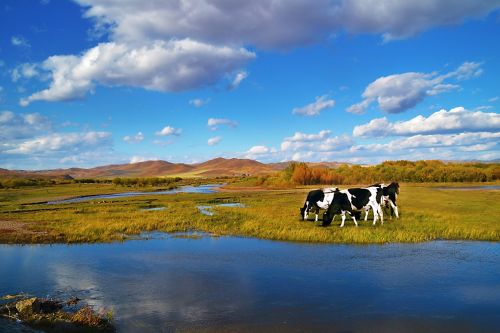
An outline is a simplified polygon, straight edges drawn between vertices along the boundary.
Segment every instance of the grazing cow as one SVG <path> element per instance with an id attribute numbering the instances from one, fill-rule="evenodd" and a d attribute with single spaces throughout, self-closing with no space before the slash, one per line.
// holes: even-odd
<path id="1" fill-rule="evenodd" d="M 383 202 L 380 203 L 390 207 L 390 219 L 395 214 L 396 218 L 399 218 L 399 214 L 398 209 L 396 202 L 397 197 L 399 193 L 399 184 L 396 182 L 392 182 L 388 185 L 384 184 L 375 184 L 370 187 L 378 187 L 382 189 L 383 193 L 382 196 Z M 368 216 L 368 211 L 366 213 Z M 365 219 L 366 221 L 366 216 Z"/>
<path id="2" fill-rule="evenodd" d="M 308 194 L 303 207 L 299 209 L 302 220 L 307 220 L 309 211 L 315 211 L 315 222 L 319 221 L 318 220 L 319 209 L 327 209 L 333 198 L 333 194 L 335 190 L 338 190 L 338 188 L 330 189 L 321 189 L 310 191 Z"/>
<path id="3" fill-rule="evenodd" d="M 368 188 L 354 188 L 340 191 L 336 190 L 333 195 L 333 199 L 328 209 L 323 216 L 323 226 L 329 226 L 337 213 L 342 215 L 342 221 L 340 227 L 344 226 L 346 216 L 344 215 L 347 213 L 351 216 L 356 226 L 358 226 L 358 224 L 355 217 L 360 218 L 360 210 L 364 210 L 369 206 L 374 210 L 374 218 L 373 225 L 375 225 L 379 215 L 383 225 L 383 213 L 380 204 L 382 193 L 382 188 L 370 187 Z"/>

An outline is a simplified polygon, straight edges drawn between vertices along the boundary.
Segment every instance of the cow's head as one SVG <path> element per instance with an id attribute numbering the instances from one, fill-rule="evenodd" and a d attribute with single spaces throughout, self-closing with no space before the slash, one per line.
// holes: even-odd
<path id="1" fill-rule="evenodd" d="M 393 182 L 394 185 L 396 190 L 396 193 L 399 194 L 399 183 L 397 182 Z"/>
<path id="2" fill-rule="evenodd" d="M 335 215 L 341 213 L 341 206 L 342 208 L 341 201 L 342 199 L 345 194 L 340 193 L 338 189 L 334 192 L 334 195 L 331 204 L 323 215 L 323 221 L 322 226 L 327 226 L 331 224 Z"/>

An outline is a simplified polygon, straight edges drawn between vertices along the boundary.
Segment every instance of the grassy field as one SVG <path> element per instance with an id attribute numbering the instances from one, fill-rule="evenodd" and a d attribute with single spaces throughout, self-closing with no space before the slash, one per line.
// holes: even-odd
<path id="1" fill-rule="evenodd" d="M 60 242 L 69 243 L 121 241 L 145 231 L 181 232 L 198 230 L 218 235 L 236 235 L 278 240 L 308 242 L 351 243 L 417 242 L 436 239 L 450 239 L 500 241 L 500 191 L 470 190 L 441 190 L 432 188 L 441 184 L 402 184 L 398 201 L 402 218 L 390 220 L 386 217 L 386 224 L 373 227 L 369 219 L 368 223 L 362 222 L 357 229 L 348 217 L 345 228 L 339 228 L 339 216 L 328 228 L 320 227 L 320 222 L 299 221 L 299 208 L 303 203 L 307 189 L 279 190 L 235 190 L 210 194 L 151 195 L 118 199 L 109 199 L 67 204 L 47 205 L 39 202 L 61 198 L 93 194 L 132 191 L 137 189 L 101 184 L 72 184 L 37 188 L 0 190 L 0 243 L 47 243 Z M 246 208 L 214 207 L 215 216 L 207 216 L 199 213 L 197 206 L 216 204 L 226 202 L 241 202 Z M 166 210 L 144 211 L 140 209 L 165 206 Z"/>

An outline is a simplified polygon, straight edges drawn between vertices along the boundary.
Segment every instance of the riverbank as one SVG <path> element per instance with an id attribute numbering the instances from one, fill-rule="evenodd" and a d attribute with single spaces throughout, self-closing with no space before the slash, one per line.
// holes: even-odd
<path id="1" fill-rule="evenodd" d="M 0 242 L 15 244 L 38 243 L 75 243 L 123 241 L 144 232 L 155 231 L 170 232 L 201 231 L 217 235 L 233 235 L 285 241 L 333 243 L 373 243 L 418 242 L 438 239 L 500 241 L 500 226 L 498 222 L 500 207 L 495 204 L 500 198 L 500 190 L 479 189 L 468 191 L 447 190 L 442 188 L 448 184 L 402 184 L 398 201 L 402 218 L 389 220 L 386 214 L 384 225 L 371 226 L 371 213 L 368 222 L 362 222 L 357 229 L 348 218 L 345 228 L 338 228 L 338 219 L 327 229 L 312 221 L 299 221 L 299 208 L 303 203 L 308 188 L 284 190 L 241 189 L 214 193 L 178 193 L 170 195 L 147 194 L 142 196 L 47 205 L 39 202 L 55 200 L 68 195 L 74 196 L 104 193 L 104 189 L 94 185 L 94 193 L 90 184 L 83 187 L 69 185 L 65 188 L 38 188 L 0 191 Z M 212 216 L 202 215 L 196 207 L 214 205 Z M 222 207 L 215 204 L 239 202 L 245 207 Z M 166 207 L 161 210 L 146 210 L 154 207 Z M 479 186 L 484 184 L 467 184 L 467 186 Z"/>

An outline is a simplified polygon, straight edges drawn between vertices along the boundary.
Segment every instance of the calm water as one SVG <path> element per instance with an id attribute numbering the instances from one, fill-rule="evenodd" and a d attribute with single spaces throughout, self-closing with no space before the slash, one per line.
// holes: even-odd
<path id="1" fill-rule="evenodd" d="M 215 193 L 217 188 L 224 184 L 207 184 L 209 185 L 191 186 L 184 186 L 174 189 L 161 191 L 139 192 L 127 192 L 111 194 L 99 195 L 84 196 L 62 200 L 50 201 L 46 203 L 48 204 L 74 203 L 93 200 L 100 199 L 111 199 L 118 198 L 139 196 L 146 195 L 160 195 L 180 193 Z"/>
<path id="2" fill-rule="evenodd" d="M 212 210 L 214 206 L 223 207 L 243 208 L 246 206 L 240 203 L 223 203 L 221 204 L 211 205 L 197 206 L 197 207 L 200 212 L 201 213 L 208 216 L 213 216 L 214 214 L 214 212 Z"/>
<path id="3" fill-rule="evenodd" d="M 498 329 L 500 322 L 500 243 L 439 241 L 419 244 L 395 244 L 372 246 L 298 244 L 232 237 L 191 239 L 156 234 L 153 240 L 136 240 L 123 243 L 90 245 L 56 245 L 22 246 L 0 245 L 0 294 L 15 293 L 22 291 L 37 295 L 61 297 L 76 295 L 96 306 L 113 309 L 119 332 L 223 331 L 228 332 L 300 332 L 365 332 L 430 332 L 492 332 Z M 20 326 L 0 320 L 0 331 L 9 332 Z"/>

